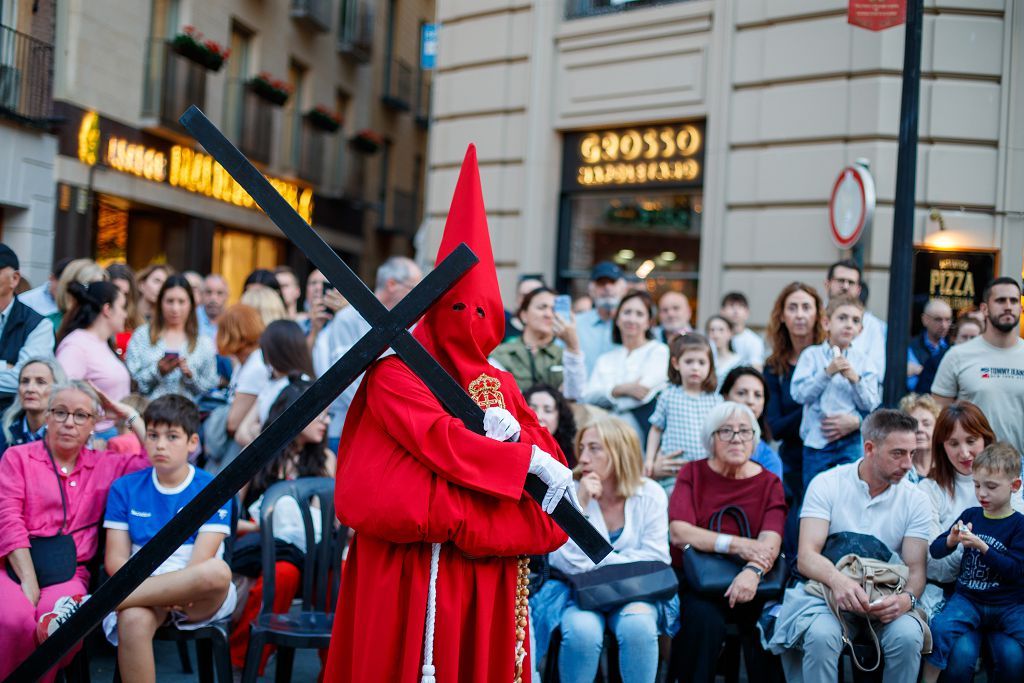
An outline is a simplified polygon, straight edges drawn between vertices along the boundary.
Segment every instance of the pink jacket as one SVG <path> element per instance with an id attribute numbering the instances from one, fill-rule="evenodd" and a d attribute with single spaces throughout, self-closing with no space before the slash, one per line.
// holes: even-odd
<path id="1" fill-rule="evenodd" d="M 57 480 L 43 440 L 9 448 L 0 460 L 0 556 L 6 565 L 6 556 L 15 549 L 30 547 L 29 537 L 56 535 L 60 531 L 63 521 L 63 508 Z M 60 476 L 69 507 L 66 531 L 72 531 L 80 564 L 89 561 L 97 553 L 98 533 L 110 487 L 117 478 L 150 465 L 144 453 L 127 454 L 82 448 L 72 473 Z"/>

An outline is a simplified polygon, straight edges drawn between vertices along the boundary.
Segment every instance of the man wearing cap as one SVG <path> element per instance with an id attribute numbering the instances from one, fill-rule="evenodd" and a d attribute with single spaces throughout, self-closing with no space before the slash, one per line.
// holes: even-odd
<path id="1" fill-rule="evenodd" d="M 626 283 L 621 268 L 610 261 L 602 261 L 595 265 L 591 272 L 588 293 L 594 304 L 593 309 L 577 316 L 576 320 L 580 346 L 583 353 L 588 377 L 592 374 L 597 358 L 613 348 L 612 334 L 613 318 L 617 307 L 626 290 Z"/>
<path id="2" fill-rule="evenodd" d="M 32 356 L 52 356 L 55 340 L 51 322 L 15 298 L 14 293 L 20 281 L 20 265 L 16 253 L 6 245 L 0 244 L 0 410 L 6 409 L 16 394 L 21 366 Z"/>

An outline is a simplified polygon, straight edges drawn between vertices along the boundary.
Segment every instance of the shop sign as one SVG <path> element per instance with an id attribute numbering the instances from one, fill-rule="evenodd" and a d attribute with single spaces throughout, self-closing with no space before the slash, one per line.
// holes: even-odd
<path id="1" fill-rule="evenodd" d="M 206 154 L 181 145 L 164 146 L 157 138 L 150 136 L 152 144 L 136 141 L 124 136 L 108 134 L 104 143 L 100 118 L 93 112 L 86 112 L 82 118 L 77 138 L 77 155 L 80 161 L 89 165 L 100 163 L 113 170 L 199 194 L 241 207 L 260 210 L 253 200 L 219 163 Z M 275 188 L 307 223 L 311 223 L 313 212 L 313 189 L 282 179 L 266 176 Z"/>
<path id="2" fill-rule="evenodd" d="M 567 189 L 598 189 L 634 186 L 681 187 L 700 186 L 702 181 L 704 136 L 703 123 L 681 123 L 663 125 L 641 126 L 619 129 L 566 134 L 563 176 L 563 186 Z"/>
<path id="3" fill-rule="evenodd" d="M 917 319 L 929 299 L 942 299 L 950 305 L 954 313 L 980 305 L 982 291 L 995 277 L 997 270 L 997 253 L 993 250 L 948 250 L 923 247 L 914 247 L 913 284 L 915 319 L 915 326 L 920 327 Z"/>
<path id="4" fill-rule="evenodd" d="M 849 0 L 848 11 L 848 23 L 855 26 L 874 31 L 878 31 L 904 24 L 906 19 L 906 0 Z"/>

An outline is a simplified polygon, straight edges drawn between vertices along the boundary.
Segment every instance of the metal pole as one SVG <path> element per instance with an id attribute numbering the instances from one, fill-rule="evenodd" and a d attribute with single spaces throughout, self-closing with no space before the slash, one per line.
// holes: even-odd
<path id="1" fill-rule="evenodd" d="M 890 272 L 886 366 L 884 385 L 884 405 L 893 406 L 906 391 L 907 350 L 909 339 L 911 308 L 913 225 L 914 221 L 921 57 L 923 0 L 909 0 L 907 7 L 905 45 L 894 218 Z"/>

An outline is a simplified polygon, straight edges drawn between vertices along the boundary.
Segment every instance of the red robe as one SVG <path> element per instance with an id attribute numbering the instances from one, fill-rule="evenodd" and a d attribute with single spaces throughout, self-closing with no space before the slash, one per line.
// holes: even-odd
<path id="1" fill-rule="evenodd" d="M 368 372 L 352 404 L 339 455 L 336 500 L 339 520 L 356 530 L 344 571 L 325 679 L 332 682 L 411 682 L 420 680 L 432 542 L 443 543 L 437 580 L 434 661 L 438 683 L 475 682 L 511 683 L 514 674 L 515 622 L 514 610 L 518 555 L 553 552 L 567 537 L 523 490 L 533 443 L 565 463 L 556 444 L 525 403 L 511 375 L 491 368 L 489 374 L 500 379 L 505 406 L 518 420 L 522 429 L 519 443 L 502 443 L 473 433 L 447 411 L 399 358 L 389 357 L 377 362 Z M 523 667 L 525 679 L 533 663 L 528 656 Z"/>

